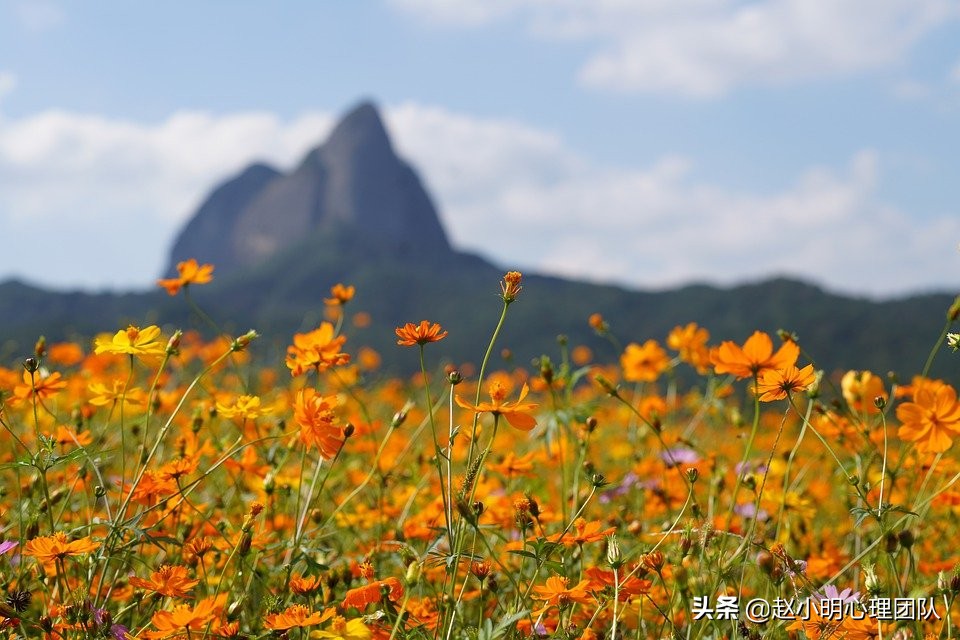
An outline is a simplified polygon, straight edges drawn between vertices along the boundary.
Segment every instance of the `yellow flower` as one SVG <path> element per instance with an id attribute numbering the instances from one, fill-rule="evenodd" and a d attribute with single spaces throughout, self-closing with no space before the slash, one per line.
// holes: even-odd
<path id="1" fill-rule="evenodd" d="M 112 338 L 101 336 L 96 339 L 95 353 L 129 354 L 140 357 L 161 356 L 165 353 L 166 345 L 162 340 L 161 329 L 154 324 L 143 329 L 130 325 L 127 329 L 118 331 Z"/>
<path id="2" fill-rule="evenodd" d="M 368 627 L 364 624 L 361 618 L 355 618 L 350 620 L 346 620 L 341 616 L 335 616 L 330 626 L 327 630 L 315 630 L 310 633 L 310 638 L 316 638 L 332 640 L 368 640 L 372 637 L 372 633 Z"/>
<path id="3" fill-rule="evenodd" d="M 261 401 L 258 396 L 240 395 L 232 405 L 219 402 L 216 403 L 217 412 L 221 416 L 229 419 L 237 417 L 243 420 L 254 420 L 268 414 L 272 411 L 272 407 L 266 406 L 261 406 Z"/>

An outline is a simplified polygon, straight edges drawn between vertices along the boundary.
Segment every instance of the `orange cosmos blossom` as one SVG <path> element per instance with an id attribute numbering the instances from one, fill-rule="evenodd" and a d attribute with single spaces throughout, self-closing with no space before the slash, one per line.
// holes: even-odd
<path id="1" fill-rule="evenodd" d="M 149 590 L 170 597 L 189 597 L 189 591 L 200 581 L 191 580 L 188 576 L 186 567 L 174 565 L 163 565 L 158 570 L 151 573 L 149 580 L 133 576 L 129 576 L 129 584 L 134 587 Z"/>
<path id="2" fill-rule="evenodd" d="M 882 398 L 885 403 L 889 396 L 884 388 L 883 380 L 869 371 L 848 371 L 841 380 L 842 395 L 852 410 L 857 413 L 875 415 L 880 413 L 880 409 L 876 403 L 876 398 Z"/>
<path id="3" fill-rule="evenodd" d="M 522 282 L 522 273 L 515 271 L 511 271 L 505 274 L 501 282 L 501 296 L 504 302 L 508 305 L 514 301 L 522 289 L 521 280 Z"/>
<path id="4" fill-rule="evenodd" d="M 199 265 L 197 259 L 191 258 L 177 264 L 178 277 L 171 279 L 161 279 L 157 281 L 158 286 L 163 287 L 170 296 L 175 296 L 181 289 L 193 284 L 205 284 L 212 281 L 212 273 L 214 269 L 213 265 L 209 264 Z"/>
<path id="5" fill-rule="evenodd" d="M 66 557 L 86 554 L 96 550 L 100 547 L 100 543 L 94 541 L 88 537 L 70 541 L 66 534 L 62 532 L 57 532 L 50 536 L 38 537 L 28 541 L 24 548 L 24 554 L 35 557 L 40 563 L 47 563 L 61 560 Z"/>
<path id="6" fill-rule="evenodd" d="M 370 604 L 379 602 L 384 595 L 392 602 L 397 602 L 404 596 L 403 586 L 397 578 L 390 577 L 383 580 L 376 581 L 366 585 L 349 590 L 346 594 L 341 606 L 345 609 L 352 607 L 362 611 Z"/>
<path id="7" fill-rule="evenodd" d="M 157 631 L 144 633 L 145 637 L 151 640 L 159 640 L 179 634 L 183 631 L 203 631 L 211 624 L 211 630 L 216 630 L 218 626 L 216 618 L 222 610 L 222 605 L 218 603 L 216 598 L 204 598 L 193 607 L 187 604 L 177 605 L 170 611 L 157 611 L 153 616 L 151 621 Z"/>
<path id="8" fill-rule="evenodd" d="M 41 401 L 65 388 L 67 384 L 59 372 L 55 372 L 43 375 L 45 370 L 39 369 L 32 374 L 25 370 L 22 375 L 23 384 L 19 384 L 14 387 L 11 403 L 16 404 L 35 398 Z"/>
<path id="9" fill-rule="evenodd" d="M 669 334 L 667 340 L 668 347 L 678 352 L 681 360 L 693 366 L 701 373 L 705 373 L 710 363 L 709 351 L 707 344 L 709 333 L 707 329 L 700 327 L 695 323 L 691 322 L 684 326 L 676 326 Z"/>
<path id="10" fill-rule="evenodd" d="M 651 382 L 657 379 L 660 374 L 669 366 L 669 359 L 666 353 L 655 340 L 646 340 L 643 346 L 633 343 L 629 344 L 626 348 L 620 359 L 626 380 L 634 382 Z"/>
<path id="11" fill-rule="evenodd" d="M 344 441 L 344 433 L 342 428 L 335 424 L 335 419 L 333 399 L 324 397 L 311 388 L 304 388 L 298 392 L 294 405 L 294 416 L 300 427 L 299 438 L 307 447 L 315 446 L 324 458 L 331 459 L 336 456 Z"/>
<path id="12" fill-rule="evenodd" d="M 336 334 L 334 326 L 328 322 L 324 322 L 316 329 L 307 333 L 294 335 L 293 344 L 287 348 L 286 364 L 291 371 L 291 375 L 296 376 L 313 369 L 319 372 L 337 366 L 348 363 L 350 359 L 349 355 L 341 351 L 346 340 L 346 336 Z"/>
<path id="13" fill-rule="evenodd" d="M 331 289 L 331 298 L 325 298 L 324 300 L 325 304 L 333 306 L 344 306 L 355 296 L 355 287 L 352 285 L 346 286 L 341 283 L 337 283 Z"/>
<path id="14" fill-rule="evenodd" d="M 424 345 L 431 342 L 438 342 L 448 335 L 448 331 L 443 331 L 441 326 L 436 323 L 430 323 L 426 320 L 422 320 L 418 326 L 411 323 L 407 323 L 402 327 L 396 327 L 395 332 L 398 338 L 397 345 L 404 346 Z"/>
<path id="15" fill-rule="evenodd" d="M 731 373 L 739 379 L 756 376 L 762 371 L 768 369 L 784 369 L 795 364 L 799 354 L 799 346 L 793 341 L 786 341 L 774 354 L 772 342 L 768 334 L 756 330 L 741 347 L 730 341 L 726 341 L 710 352 L 710 360 L 714 364 L 716 373 Z"/>
<path id="16" fill-rule="evenodd" d="M 759 401 L 768 402 L 787 398 L 788 394 L 797 391 L 801 391 L 806 389 L 815 382 L 816 376 L 812 363 L 798 370 L 796 366 L 790 365 L 782 369 L 765 369 L 760 372 L 757 382 L 756 392 L 759 396 Z"/>
<path id="17" fill-rule="evenodd" d="M 461 407 L 478 413 L 489 412 L 496 416 L 503 416 L 512 427 L 525 431 L 529 431 L 537 425 L 536 419 L 529 412 L 536 408 L 538 404 L 522 402 L 529 392 L 529 386 L 525 383 L 516 402 L 503 402 L 509 390 L 500 379 L 496 379 L 489 384 L 488 389 L 491 401 L 473 405 L 461 400 L 460 396 L 455 397 L 457 404 Z"/>
<path id="18" fill-rule="evenodd" d="M 534 587 L 535 594 L 533 598 L 546 601 L 545 606 L 556 606 L 563 608 L 574 602 L 585 604 L 591 603 L 592 599 L 587 591 L 590 584 L 589 580 L 581 580 L 577 585 L 568 588 L 568 578 L 557 576 L 552 576 L 546 580 L 546 585 Z"/>
<path id="19" fill-rule="evenodd" d="M 566 546 L 572 546 L 604 540 L 608 536 L 612 534 L 616 531 L 615 527 L 602 528 L 602 523 L 597 520 L 588 522 L 582 517 L 576 519 L 573 524 L 573 530 L 566 533 L 561 532 L 547 537 L 547 539 L 553 542 L 558 542 Z"/>
<path id="20" fill-rule="evenodd" d="M 289 607 L 284 611 L 280 613 L 266 615 L 264 625 L 266 628 L 276 630 L 285 630 L 297 627 L 305 627 L 319 624 L 332 617 L 335 613 L 335 609 L 331 607 L 322 612 L 312 612 L 307 606 L 296 604 Z"/>
<path id="21" fill-rule="evenodd" d="M 917 443 L 917 450 L 923 453 L 938 453 L 948 450 L 952 444 L 952 435 L 960 435 L 960 406 L 955 389 L 946 383 L 939 385 L 920 385 L 916 387 L 912 402 L 905 402 L 897 407 L 896 414 L 901 423 L 897 434 L 901 439 Z"/>

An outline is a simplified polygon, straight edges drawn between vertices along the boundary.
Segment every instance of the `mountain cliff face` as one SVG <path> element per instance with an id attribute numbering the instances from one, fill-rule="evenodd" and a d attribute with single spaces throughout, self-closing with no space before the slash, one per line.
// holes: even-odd
<path id="1" fill-rule="evenodd" d="M 445 257 L 453 252 L 433 204 L 415 171 L 397 156 L 375 106 L 366 102 L 353 109 L 339 122 L 325 143 L 308 153 L 298 167 L 286 175 L 262 164 L 253 165 L 215 189 L 180 233 L 172 249 L 166 274 L 173 275 L 176 263 L 191 257 L 215 264 L 219 276 L 256 265 L 311 236 L 327 232 L 350 236 L 362 245 L 366 241 L 395 255 Z"/>

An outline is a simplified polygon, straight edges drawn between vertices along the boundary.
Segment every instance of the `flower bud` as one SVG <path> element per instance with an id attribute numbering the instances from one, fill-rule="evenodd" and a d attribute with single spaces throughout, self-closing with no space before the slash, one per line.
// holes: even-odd
<path id="1" fill-rule="evenodd" d="M 169 339 L 166 348 L 166 353 L 169 355 L 173 355 L 178 353 L 179 348 L 183 334 L 183 332 L 181 329 L 177 329 L 172 335 Z"/>
<path id="2" fill-rule="evenodd" d="M 256 331 L 251 329 L 245 334 L 235 339 L 231 345 L 231 351 L 235 352 L 244 350 L 253 340 L 259 337 L 259 335 Z"/>
<path id="3" fill-rule="evenodd" d="M 608 537 L 607 542 L 607 550 L 606 557 L 608 564 L 615 569 L 619 568 L 622 564 L 622 552 L 615 533 Z"/>

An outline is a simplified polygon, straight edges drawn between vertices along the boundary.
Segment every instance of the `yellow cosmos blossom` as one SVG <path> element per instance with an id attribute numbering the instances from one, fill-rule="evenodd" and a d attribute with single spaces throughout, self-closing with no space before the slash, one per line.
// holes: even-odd
<path id="1" fill-rule="evenodd" d="M 155 325 L 151 325 L 142 329 L 131 324 L 126 330 L 120 330 L 111 338 L 104 336 L 98 337 L 95 342 L 95 353 L 127 354 L 140 357 L 161 356 L 165 353 L 166 345 L 162 338 L 160 328 Z"/>
<path id="2" fill-rule="evenodd" d="M 261 401 L 258 396 L 240 395 L 233 404 L 228 404 L 217 402 L 216 406 L 218 414 L 225 418 L 239 418 L 243 420 L 254 420 L 268 414 L 272 411 L 272 407 L 268 406 L 261 406 Z"/>

